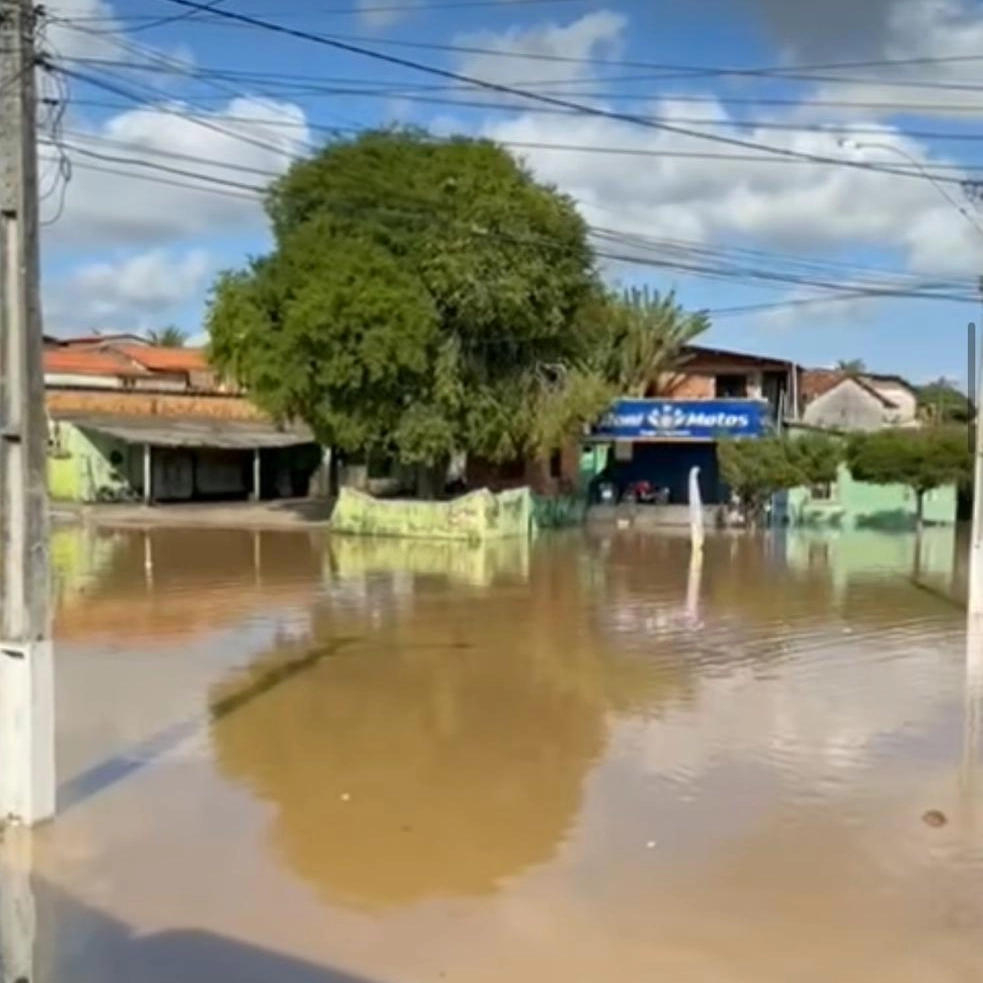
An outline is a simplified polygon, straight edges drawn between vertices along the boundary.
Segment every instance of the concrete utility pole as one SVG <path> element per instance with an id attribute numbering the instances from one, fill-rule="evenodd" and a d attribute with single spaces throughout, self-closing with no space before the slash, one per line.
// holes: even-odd
<path id="1" fill-rule="evenodd" d="M 973 425 L 975 433 L 972 518 L 968 580 L 968 612 L 970 619 L 979 622 L 983 621 L 983 420 L 980 410 L 982 400 L 980 392 L 970 393 L 970 397 L 973 401 Z M 976 388 L 983 386 L 983 361 L 981 361 L 976 377 Z M 983 638 L 983 632 L 977 624 L 975 632 L 976 639 Z M 983 276 L 979 284 L 981 296 L 983 300 Z M 979 353 L 983 360 L 983 343 Z M 983 329 L 983 317 L 980 322 Z"/>
<path id="2" fill-rule="evenodd" d="M 34 824 L 54 816 L 55 806 L 54 731 L 54 680 L 51 629 L 46 461 L 47 430 L 44 399 L 42 326 L 39 290 L 39 245 L 34 28 L 36 15 L 31 0 L 0 0 L 0 613 L 0 820 Z"/>

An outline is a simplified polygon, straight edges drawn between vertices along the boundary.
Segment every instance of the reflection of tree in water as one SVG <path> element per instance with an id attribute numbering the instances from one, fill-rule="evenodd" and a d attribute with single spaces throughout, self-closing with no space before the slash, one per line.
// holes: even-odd
<path id="1" fill-rule="evenodd" d="M 453 588 L 417 595 L 412 606 L 369 628 L 351 608 L 321 611 L 322 631 L 329 622 L 331 636 L 360 636 L 360 640 L 213 725 L 213 741 L 221 769 L 278 807 L 272 836 L 290 865 L 332 899 L 363 905 L 400 904 L 433 897 L 490 893 L 503 879 L 551 859 L 579 812 L 584 777 L 603 750 L 612 689 L 636 684 L 608 663 L 591 629 L 573 553 L 551 550 L 535 559 L 529 586 L 506 585 L 479 592 Z"/>

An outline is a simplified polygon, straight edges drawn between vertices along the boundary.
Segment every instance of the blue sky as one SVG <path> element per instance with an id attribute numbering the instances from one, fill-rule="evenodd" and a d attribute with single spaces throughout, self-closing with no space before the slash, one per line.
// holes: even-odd
<path id="1" fill-rule="evenodd" d="M 603 251 L 644 259 L 644 264 L 608 263 L 610 279 L 676 290 L 683 304 L 719 311 L 707 341 L 828 366 L 840 358 L 863 357 L 871 367 L 924 380 L 939 375 L 966 379 L 966 323 L 979 317 L 973 297 L 977 271 L 983 271 L 983 220 L 957 181 L 983 175 L 983 4 L 964 0 L 831 0 L 820 6 L 781 0 L 619 0 L 359 0 L 224 0 L 219 9 L 242 13 L 491 81 L 572 99 L 602 110 L 643 115 L 673 129 L 646 128 L 603 116 L 546 112 L 532 102 L 445 88 L 439 78 L 213 17 L 180 17 L 187 11 L 164 0 L 55 0 L 45 38 L 50 58 L 68 72 L 69 104 L 55 132 L 45 125 L 44 182 L 45 268 L 47 330 L 56 333 L 151 327 L 173 322 L 200 333 L 208 285 L 217 272 L 269 247 L 262 212 L 252 191 L 331 130 L 401 122 L 492 136 L 523 155 L 537 175 L 575 196 L 591 226 L 603 230 Z M 850 159 L 897 171 L 920 162 L 938 180 L 811 162 L 719 143 L 721 136 L 793 154 Z M 930 289 L 965 300 L 829 298 L 870 285 L 923 293 Z M 51 136 L 73 164 L 71 181 L 62 188 Z"/>

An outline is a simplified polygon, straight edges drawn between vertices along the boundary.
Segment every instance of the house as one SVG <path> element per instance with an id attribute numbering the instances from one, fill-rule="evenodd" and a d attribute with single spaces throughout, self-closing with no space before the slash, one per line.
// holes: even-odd
<path id="1" fill-rule="evenodd" d="M 868 432 L 888 428 L 914 428 L 919 426 L 916 390 L 901 377 L 868 373 L 857 374 L 825 369 L 809 369 L 802 372 L 803 409 L 800 423 L 803 428 L 833 431 L 837 433 Z M 904 485 L 879 485 L 855 480 L 846 465 L 841 464 L 835 481 L 827 485 L 791 489 L 776 505 L 776 512 L 794 525 L 816 527 L 887 529 L 912 529 L 917 522 L 917 502 L 913 491 Z M 953 524 L 956 519 L 958 494 L 954 485 L 934 489 L 926 494 L 923 504 L 923 519 L 930 524 Z"/>
<path id="2" fill-rule="evenodd" d="M 697 466 L 702 504 L 714 509 L 730 497 L 719 475 L 716 447 L 721 438 L 758 438 L 782 426 L 785 420 L 799 415 L 800 367 L 786 360 L 702 346 L 687 346 L 682 351 L 674 369 L 650 381 L 643 399 L 622 398 L 591 432 L 585 443 L 583 472 L 596 474 L 602 470 L 619 497 L 641 482 L 660 490 L 661 502 L 674 508 L 662 510 L 667 521 L 689 522 L 689 473 Z"/>
<path id="3" fill-rule="evenodd" d="M 717 400 L 740 399 L 762 400 L 768 405 L 772 419 L 797 418 L 799 407 L 799 384 L 801 371 L 798 366 L 787 360 L 690 344 L 683 349 L 675 369 L 653 381 L 646 394 L 650 398 L 692 400 Z"/>
<path id="4" fill-rule="evenodd" d="M 898 376 L 844 373 L 836 370 L 808 369 L 801 372 L 802 411 L 801 422 L 813 427 L 842 431 L 870 431 L 890 427 L 919 426 L 917 415 L 917 394 L 913 387 Z"/>
<path id="5" fill-rule="evenodd" d="M 304 497 L 322 462 L 322 452 L 306 428 L 277 426 L 239 392 L 216 377 L 201 349 L 164 349 L 128 336 L 46 344 L 43 353 L 49 432 L 48 473 L 49 491 L 53 499 L 78 502 L 123 501 L 163 502 Z"/>

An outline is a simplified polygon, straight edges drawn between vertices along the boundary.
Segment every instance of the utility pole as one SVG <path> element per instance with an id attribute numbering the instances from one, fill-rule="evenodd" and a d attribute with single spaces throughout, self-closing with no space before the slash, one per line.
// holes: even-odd
<path id="1" fill-rule="evenodd" d="M 55 810 L 54 727 L 54 677 L 51 630 L 46 462 L 47 428 L 44 403 L 43 342 L 39 282 L 40 275 L 36 119 L 35 11 L 31 0 L 0 0 L 0 820 L 32 825 L 52 817 Z"/>
<path id="2" fill-rule="evenodd" d="M 968 615 L 971 620 L 983 623 L 983 424 L 980 412 L 981 394 L 971 392 L 970 396 L 973 401 L 974 453 L 972 516 L 970 543 L 968 589 Z M 975 365 L 970 367 L 971 374 L 976 369 L 976 388 L 983 386 L 983 360 L 977 369 Z M 983 276 L 979 282 L 980 295 L 983 302 Z M 980 630 L 975 630 L 975 637 L 981 638 Z M 983 359 L 983 343 L 978 354 Z M 980 322 L 983 329 L 983 317 Z"/>

